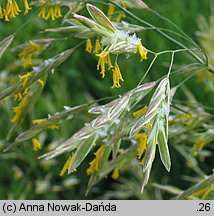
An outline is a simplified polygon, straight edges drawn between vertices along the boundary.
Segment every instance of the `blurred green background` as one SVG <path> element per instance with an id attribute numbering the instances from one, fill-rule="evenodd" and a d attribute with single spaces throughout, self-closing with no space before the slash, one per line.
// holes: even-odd
<path id="1" fill-rule="evenodd" d="M 41 134 L 39 139 L 43 141 L 43 149 L 37 153 L 33 151 L 30 142 L 24 142 L 7 153 L 2 152 L 5 144 L 4 140 L 11 126 L 10 120 L 13 115 L 11 107 L 13 103 L 10 97 L 0 102 L 0 199 L 88 199 L 117 198 L 112 191 L 123 190 L 130 186 L 127 182 L 135 183 L 135 190 L 140 190 L 140 180 L 138 175 L 126 170 L 121 174 L 123 179 L 118 179 L 119 183 L 125 179 L 124 188 L 120 188 L 110 177 L 100 183 L 85 197 L 85 191 L 88 179 L 86 172 L 89 162 L 93 158 L 93 154 L 86 159 L 75 174 L 60 177 L 59 173 L 68 155 L 63 155 L 49 162 L 38 160 L 37 157 L 48 151 L 50 147 L 58 144 L 68 138 L 88 120 L 86 115 L 79 115 L 71 120 L 64 121 L 60 126 L 60 130 L 50 130 Z M 83 45 L 77 50 L 49 76 L 44 90 L 36 104 L 26 117 L 19 130 L 22 131 L 28 128 L 32 119 L 42 118 L 63 110 L 63 106 L 75 106 L 96 99 L 122 94 L 133 88 L 138 84 L 152 59 L 149 53 L 147 61 L 139 62 L 139 56 L 131 56 L 121 55 L 118 60 L 124 80 L 120 89 L 111 89 L 112 82 L 111 77 L 107 75 L 103 80 L 96 69 L 97 59 L 91 55 L 85 52 L 85 45 Z M 45 21 L 37 16 L 37 10 L 33 9 L 27 16 L 21 15 L 7 23 L 0 19 L 0 40 L 15 32 L 15 39 L 10 47 L 11 48 L 32 39 L 53 37 L 59 39 L 40 55 L 39 59 L 46 59 L 78 44 L 81 40 L 73 37 L 67 33 L 48 33 L 43 31 L 47 28 L 57 27 L 61 25 L 61 20 L 51 21 Z M 196 0 L 192 1 L 180 0 L 145 0 L 149 7 L 166 17 L 177 25 L 187 34 L 197 42 L 196 32 L 199 30 L 198 25 L 199 16 L 203 16 L 208 20 L 211 13 L 211 0 Z M 182 177 L 184 176 L 196 176 L 194 171 L 185 166 L 186 160 L 174 148 L 170 148 L 172 163 L 172 171 L 168 173 L 161 164 L 158 154 L 153 167 L 150 182 L 173 185 L 183 190 L 192 185 Z M 25 72 L 18 64 L 18 53 L 9 49 L 1 60 L 0 67 L 0 90 L 4 89 L 17 80 L 17 75 Z M 152 30 L 146 30 L 138 35 L 142 40 L 144 46 L 155 52 L 165 50 L 179 48 Z M 214 99 L 210 92 L 206 92 L 204 83 L 196 83 L 197 77 L 193 77 L 186 83 L 189 89 L 200 103 L 209 107 L 213 107 Z M 163 55 L 157 61 L 144 81 L 156 80 L 168 72 L 170 55 Z M 161 20 L 149 11 L 141 11 L 133 9 L 133 13 L 151 23 L 157 27 L 173 29 L 168 23 Z M 145 196 L 138 193 L 129 194 L 123 199 L 157 199 L 154 188 L 148 186 Z M 177 54 L 175 60 L 175 69 L 195 61 L 189 54 Z M 211 174 L 213 162 L 209 156 L 200 166 L 206 174 Z M 177 85 L 184 79 L 182 75 L 171 78 L 171 86 Z M 176 99 L 185 101 L 186 97 L 181 89 L 176 94 Z M 95 5 L 101 8 L 106 12 L 108 8 L 99 3 Z M 123 20 L 138 24 L 133 20 L 127 17 Z M 170 198 L 165 193 L 164 198 Z M 87 14 L 84 10 L 79 13 Z"/>

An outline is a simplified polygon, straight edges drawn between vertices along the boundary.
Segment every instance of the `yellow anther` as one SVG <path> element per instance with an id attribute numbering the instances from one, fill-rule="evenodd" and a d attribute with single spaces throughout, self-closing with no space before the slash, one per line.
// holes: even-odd
<path id="1" fill-rule="evenodd" d="M 146 106 L 144 106 L 144 107 L 140 109 L 133 113 L 133 116 L 136 118 L 141 116 L 147 111 L 148 107 Z"/>
<path id="2" fill-rule="evenodd" d="M 122 75 L 120 71 L 119 65 L 116 63 L 116 64 L 113 70 L 112 69 L 113 73 L 113 84 L 111 88 L 116 88 L 114 87 L 118 88 L 121 87 L 120 82 L 119 84 L 120 79 L 122 81 L 124 81 L 122 77 Z"/>
<path id="3" fill-rule="evenodd" d="M 137 47 L 137 51 L 139 54 L 141 58 L 140 62 L 141 61 L 144 61 L 142 60 L 147 59 L 147 50 L 144 49 L 142 45 L 142 43 L 139 43 Z"/>
<path id="4" fill-rule="evenodd" d="M 94 173 L 96 171 L 98 171 L 99 167 L 100 159 L 102 158 L 105 148 L 104 144 L 103 146 L 102 144 L 95 154 L 95 156 L 96 156 L 94 160 L 89 163 L 90 165 L 86 172 L 87 172 L 88 175 L 90 175 Z"/>
<path id="5" fill-rule="evenodd" d="M 96 39 L 95 46 L 94 54 L 95 52 L 95 54 L 99 52 L 101 49 L 101 45 L 99 39 Z"/>
<path id="6" fill-rule="evenodd" d="M 114 169 L 113 173 L 111 177 L 115 180 L 117 180 L 119 177 L 119 168 L 114 168 Z"/>
<path id="7" fill-rule="evenodd" d="M 21 82 L 22 80 L 22 85 L 24 88 L 26 84 L 32 74 L 29 72 L 23 75 L 19 75 L 19 78 Z"/>
<path id="8" fill-rule="evenodd" d="M 137 140 L 139 140 L 140 144 L 139 142 L 139 146 L 137 150 L 137 154 L 139 159 L 141 158 L 146 148 L 148 137 L 145 133 L 140 133 L 134 136 L 136 137 L 133 137 Z"/>
<path id="9" fill-rule="evenodd" d="M 92 43 L 90 39 L 90 38 L 86 40 L 86 49 L 85 50 L 89 53 L 91 53 L 92 49 L 93 48 Z"/>
<path id="10" fill-rule="evenodd" d="M 73 153 L 72 156 L 69 157 L 65 163 L 59 175 L 62 176 L 65 174 L 68 169 L 70 164 L 72 160 Z"/>
<path id="11" fill-rule="evenodd" d="M 46 118 L 42 119 L 36 119 L 31 122 L 34 124 L 38 124 L 43 122 L 47 120 Z"/>
<path id="12" fill-rule="evenodd" d="M 35 151 L 37 151 L 41 149 L 41 143 L 35 138 L 33 139 L 32 140 L 32 144 L 34 152 Z"/>
<path id="13" fill-rule="evenodd" d="M 40 79 L 38 79 L 37 81 L 43 88 L 44 86 L 44 81 Z"/>

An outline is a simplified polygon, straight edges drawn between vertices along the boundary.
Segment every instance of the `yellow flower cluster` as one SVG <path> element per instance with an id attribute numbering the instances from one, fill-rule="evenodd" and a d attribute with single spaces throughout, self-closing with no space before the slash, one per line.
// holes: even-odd
<path id="1" fill-rule="evenodd" d="M 120 69 L 117 63 L 116 64 L 113 70 L 112 69 L 113 73 L 113 83 L 112 88 L 116 88 L 114 87 L 118 88 L 121 87 L 120 82 L 119 84 L 120 79 L 122 81 L 124 81 L 122 77 L 122 75 L 120 71 Z"/>
<path id="2" fill-rule="evenodd" d="M 119 84 L 120 79 L 122 81 L 124 81 L 122 75 L 120 71 L 119 65 L 116 62 L 115 67 L 114 67 L 111 62 L 111 58 L 109 53 L 104 51 L 98 54 L 95 53 L 98 53 L 101 49 L 101 45 L 99 41 L 99 39 L 96 39 L 95 47 L 94 52 L 99 58 L 97 66 L 97 70 L 100 70 L 100 73 L 102 76 L 103 79 L 105 77 L 106 67 L 107 64 L 108 70 L 112 69 L 113 75 L 113 83 L 112 88 L 117 88 L 121 87 L 120 82 Z M 86 42 L 86 48 L 85 50 L 90 53 L 92 52 L 93 47 L 92 43 L 90 39 L 87 39 Z"/>
<path id="3" fill-rule="evenodd" d="M 93 46 L 90 38 L 89 37 L 86 41 L 86 46 L 85 50 L 89 53 L 91 53 L 93 48 Z M 99 39 L 96 39 L 94 51 L 95 54 L 99 52 L 101 49 L 101 45 Z"/>
<path id="4" fill-rule="evenodd" d="M 46 47 L 42 45 L 34 42 L 30 40 L 29 43 L 23 50 L 19 55 L 20 59 L 23 60 L 23 67 L 27 67 L 32 65 L 32 57 L 39 54 L 39 53 Z"/>
<path id="5" fill-rule="evenodd" d="M 21 92 L 20 92 L 14 95 L 14 101 L 18 101 L 16 100 L 21 101 L 23 97 Z"/>
<path id="6" fill-rule="evenodd" d="M 36 119 L 32 121 L 33 124 L 36 125 L 34 124 L 39 124 L 44 122 L 48 119 L 46 118 L 42 118 L 44 119 Z M 48 129 L 59 129 L 59 125 L 55 124 L 51 124 L 53 125 L 49 125 L 44 128 Z"/>
<path id="7" fill-rule="evenodd" d="M 65 163 L 59 175 L 62 176 L 65 174 L 69 167 L 70 163 L 72 159 L 72 156 L 70 156 Z"/>
<path id="8" fill-rule="evenodd" d="M 27 89 L 26 87 L 22 93 L 20 92 L 16 93 L 14 96 L 14 101 L 21 101 L 23 97 L 24 96 L 28 94 L 29 89 L 27 86 Z"/>
<path id="9" fill-rule="evenodd" d="M 25 96 L 20 102 L 18 105 L 19 106 L 13 107 L 13 111 L 15 114 L 13 118 L 12 117 L 11 122 L 16 123 L 14 124 L 18 124 L 22 116 L 22 115 L 24 112 L 27 105 L 27 102 L 29 98 L 29 95 L 25 95 Z"/>
<path id="10" fill-rule="evenodd" d="M 90 19 L 82 15 L 74 14 L 74 18 L 78 21 L 73 23 L 74 29 L 79 33 L 81 33 L 82 38 L 88 38 L 86 41 L 86 48 L 85 50 L 89 53 L 91 53 L 93 49 L 93 46 L 90 38 L 96 36 L 100 38 L 101 42 L 97 38 L 95 45 L 94 53 L 99 57 L 97 68 L 100 72 L 103 79 L 105 76 L 106 65 L 108 66 L 108 70 L 112 69 L 113 75 L 113 83 L 112 88 L 117 88 L 121 87 L 120 81 L 124 81 L 120 71 L 119 65 L 117 63 L 117 59 L 118 55 L 125 53 L 134 54 L 140 54 L 140 61 L 147 59 L 147 55 L 148 51 L 141 43 L 141 39 L 136 36 L 136 34 L 130 34 L 130 32 L 126 30 L 121 30 L 116 28 L 109 18 L 114 14 L 115 8 L 111 3 L 107 15 L 107 16 L 98 8 L 90 4 L 86 4 L 87 9 L 92 19 Z M 116 55 L 114 66 L 112 66 L 111 61 L 110 54 Z M 119 20 L 125 15 L 122 13 L 119 14 Z M 90 31 L 90 36 L 88 35 Z"/>
<path id="11" fill-rule="evenodd" d="M 35 138 L 33 139 L 32 140 L 32 144 L 34 152 L 35 151 L 37 151 L 41 149 L 41 143 Z"/>
<path id="12" fill-rule="evenodd" d="M 28 107 L 31 96 L 28 91 L 29 91 L 29 87 L 27 86 L 31 83 L 28 83 L 30 78 L 33 75 L 29 72 L 27 72 L 27 73 L 23 75 L 19 75 L 19 80 L 21 81 L 22 85 L 22 89 L 18 92 L 14 94 L 14 98 L 15 102 L 16 100 L 20 101 L 18 105 L 14 107 L 13 106 L 13 111 L 15 114 L 13 118 L 11 120 L 14 124 L 18 124 L 20 121 L 27 108 Z M 38 119 L 33 121 L 33 124 L 37 124 L 43 122 L 41 121 L 46 121 L 43 119 Z M 57 125 L 50 125 L 46 127 L 48 128 L 57 129 L 60 127 Z M 44 86 L 44 81 L 40 79 L 37 80 L 37 81 L 39 85 Z"/>
<path id="13" fill-rule="evenodd" d="M 152 125 L 153 127 L 152 123 L 148 123 L 144 125 L 144 128 L 148 129 L 152 129 Z"/>
<path id="14" fill-rule="evenodd" d="M 93 48 L 92 43 L 90 39 L 87 39 L 86 42 L 86 50 L 85 48 L 86 52 L 91 53 L 91 52 Z"/>
<path id="15" fill-rule="evenodd" d="M 139 145 L 137 151 L 137 155 L 139 160 L 141 158 L 146 148 L 148 137 L 145 133 L 140 133 L 136 135 L 135 134 L 135 139 L 138 140 L 139 140 Z"/>
<path id="16" fill-rule="evenodd" d="M 22 88 L 23 86 L 24 90 L 23 92 L 19 92 L 14 95 L 14 100 L 17 101 L 15 100 L 21 101 L 23 97 L 24 96 L 28 94 L 28 92 L 29 88 L 27 87 L 26 89 L 25 87 L 28 81 L 31 76 L 31 74 L 32 73 L 28 72 L 27 73 L 23 75 L 19 75 L 19 78 L 22 83 Z"/>
<path id="17" fill-rule="evenodd" d="M 108 54 L 104 52 L 101 53 L 96 55 L 99 57 L 99 58 L 97 66 L 97 70 L 100 70 L 101 69 L 100 73 L 102 76 L 103 79 L 105 76 L 105 66 L 107 63 L 108 69 L 109 71 L 112 67 L 113 68 L 111 61 L 110 54 Z"/>
<path id="18" fill-rule="evenodd" d="M 115 6 L 111 4 L 110 4 L 107 12 L 107 16 L 109 17 L 109 20 L 115 11 Z"/>
<path id="19" fill-rule="evenodd" d="M 41 0 L 40 4 L 39 2 L 39 7 L 41 7 L 40 11 L 38 15 L 39 16 L 46 20 L 48 20 L 50 17 L 53 21 L 54 20 L 58 18 L 62 17 L 61 10 L 61 6 L 58 4 L 54 5 L 49 2 L 44 1 L 46 0 Z"/>
<path id="20" fill-rule="evenodd" d="M 102 51 L 101 53 L 97 54 L 102 48 L 99 39 L 96 39 L 95 47 L 94 52 L 99 58 L 97 66 L 97 70 L 100 70 L 100 73 L 102 76 L 103 79 L 105 77 L 106 65 L 108 66 L 108 70 L 112 69 L 113 75 L 113 83 L 112 88 L 119 88 L 121 87 L 120 83 L 120 79 L 122 81 L 124 81 L 118 64 L 116 62 L 114 67 L 111 62 L 110 52 Z M 147 59 L 147 50 L 144 49 L 141 42 L 140 42 L 138 46 L 137 47 L 137 51 L 141 58 L 140 62 L 141 61 L 145 59 Z M 85 50 L 89 53 L 91 53 L 93 48 L 93 46 L 91 40 L 92 39 L 87 39 L 86 42 L 86 46 Z"/>
<path id="21" fill-rule="evenodd" d="M 45 118 L 43 119 L 36 119 L 32 121 L 34 125 L 35 124 L 38 124 L 46 121 L 48 119 Z"/>
<path id="22" fill-rule="evenodd" d="M 213 190 L 212 185 L 209 186 L 204 188 L 198 191 L 193 194 L 192 195 L 192 196 L 197 197 L 202 200 L 205 200 L 206 198 L 212 190 L 212 188 Z M 191 195 L 189 198 L 191 199 Z"/>
<path id="23" fill-rule="evenodd" d="M 69 168 L 70 165 L 72 161 L 74 154 L 73 152 L 72 155 L 68 158 L 63 167 L 59 175 L 62 176 L 66 173 Z M 78 170 L 75 169 L 71 172 L 75 172 Z"/>
<path id="24" fill-rule="evenodd" d="M 115 11 L 115 6 L 111 4 L 110 3 L 108 10 L 107 15 L 110 20 Z M 120 12 L 118 16 L 117 16 L 115 21 L 118 22 L 120 22 L 122 18 L 125 18 L 126 16 L 124 12 Z"/>
<path id="25" fill-rule="evenodd" d="M 7 0 L 6 6 L 4 9 L 0 3 L 0 19 L 4 19 L 4 21 L 9 21 L 11 17 L 12 18 L 15 18 L 21 11 L 19 7 L 19 5 L 18 5 L 16 0 Z M 24 6 L 25 9 L 24 14 L 27 14 L 31 8 L 29 7 L 28 0 L 23 0 Z"/>
<path id="26" fill-rule="evenodd" d="M 20 82 L 21 80 L 22 82 L 22 86 L 25 87 L 27 82 L 28 82 L 28 81 L 32 74 L 29 72 L 23 75 L 19 75 Z"/>
<path id="27" fill-rule="evenodd" d="M 44 81 L 40 79 L 38 79 L 37 82 L 39 84 L 43 87 L 44 87 Z"/>
<path id="28" fill-rule="evenodd" d="M 19 78 L 22 83 L 22 85 L 24 89 L 24 90 L 21 94 L 21 92 L 16 93 L 14 96 L 14 100 L 17 101 L 15 100 L 21 101 L 23 97 L 23 96 L 27 95 L 29 88 L 27 87 L 26 89 L 25 87 L 28 81 L 31 76 L 31 74 L 32 73 L 28 72 L 27 73 L 23 75 L 19 75 Z"/>
<path id="29" fill-rule="evenodd" d="M 105 148 L 104 144 L 103 146 L 102 144 L 95 154 L 95 156 L 96 156 L 94 160 L 89 163 L 90 165 L 88 169 L 87 170 L 87 174 L 89 175 L 93 174 L 96 170 L 97 172 L 99 168 L 100 159 L 102 158 Z"/>
<path id="30" fill-rule="evenodd" d="M 204 147 L 204 146 L 210 141 L 206 140 L 206 138 L 198 138 L 196 142 L 193 147 L 193 156 L 197 156 L 198 154 Z"/>
<path id="31" fill-rule="evenodd" d="M 142 61 L 146 59 L 147 59 L 147 50 L 143 49 L 142 43 L 140 42 L 137 47 L 137 51 L 141 58 L 140 62 L 141 61 Z"/>

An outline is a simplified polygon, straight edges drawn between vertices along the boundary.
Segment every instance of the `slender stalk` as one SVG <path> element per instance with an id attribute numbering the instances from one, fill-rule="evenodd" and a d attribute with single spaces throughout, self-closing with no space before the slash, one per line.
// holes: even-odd
<path id="1" fill-rule="evenodd" d="M 173 22 L 160 14 L 156 11 L 150 8 L 146 9 L 149 10 L 149 11 L 157 16 L 162 19 L 166 21 L 178 30 L 184 37 L 184 38 L 190 42 L 195 46 L 199 48 L 200 48 L 196 42 L 189 36 L 181 29 Z"/>
<path id="2" fill-rule="evenodd" d="M 191 51 L 196 50 L 196 48 L 192 49 L 185 48 L 185 49 L 170 50 L 166 50 L 158 52 L 157 53 L 146 48 L 148 52 L 149 52 L 155 55 L 159 55 L 169 53 L 175 53 L 187 51 L 191 50 L 193 50 Z"/>
<path id="3" fill-rule="evenodd" d="M 174 31 L 172 30 L 167 29 L 163 28 L 156 27 L 154 28 L 146 27 L 141 31 L 146 30 L 153 30 L 158 29 L 164 32 L 167 32 L 175 35 L 181 38 L 187 40 L 185 41 L 191 42 L 189 39 L 182 34 Z M 201 48 L 197 45 L 196 47 L 199 49 Z M 195 45 L 195 42 L 194 43 Z"/>
<path id="4" fill-rule="evenodd" d="M 141 84 L 147 75 L 155 61 L 158 56 L 159 55 L 155 55 L 153 59 L 148 68 L 143 77 L 138 84 L 138 86 L 141 85 Z"/>
<path id="5" fill-rule="evenodd" d="M 192 72 L 191 76 L 190 74 L 191 77 L 195 75 L 199 71 L 206 68 L 206 67 L 203 66 L 202 68 L 201 64 L 197 63 L 192 63 L 194 64 L 190 64 L 184 67 L 180 68 L 177 70 L 170 73 L 170 78 L 173 77 L 180 76 L 185 73 L 187 72 L 184 72 L 185 69 L 190 68 L 194 66 L 199 65 L 199 68 L 195 68 L 188 72 Z M 158 82 L 164 78 L 168 76 L 166 75 L 163 76 L 156 81 Z M 180 87 L 180 86 L 181 85 L 177 86 Z M 183 72 L 180 72 L 181 71 Z"/>
<path id="6" fill-rule="evenodd" d="M 19 31 L 23 30 L 23 29 L 27 24 L 31 22 L 33 17 L 36 17 L 34 16 L 38 13 L 39 9 L 33 13 L 29 18 L 30 19 L 26 19 L 28 20 L 24 22 L 14 33 L 14 35 L 18 33 Z"/>
<path id="7" fill-rule="evenodd" d="M 170 74 L 170 73 L 172 69 L 172 64 L 173 66 L 175 52 L 172 52 L 171 60 L 168 72 L 167 77 L 168 79 Z"/>
<path id="8" fill-rule="evenodd" d="M 180 87 L 191 78 L 194 76 L 195 76 L 195 74 L 199 72 L 201 69 L 200 69 L 198 70 L 197 70 L 190 74 L 188 77 L 183 80 L 182 79 L 182 83 L 181 81 L 178 85 L 174 86 L 176 87 L 176 89 Z"/>

